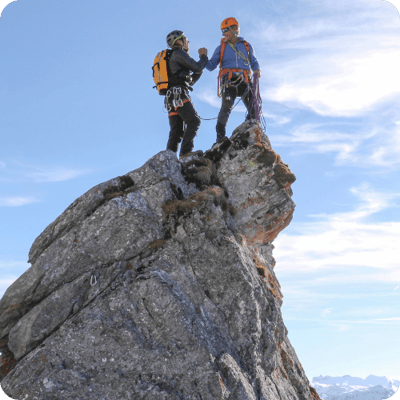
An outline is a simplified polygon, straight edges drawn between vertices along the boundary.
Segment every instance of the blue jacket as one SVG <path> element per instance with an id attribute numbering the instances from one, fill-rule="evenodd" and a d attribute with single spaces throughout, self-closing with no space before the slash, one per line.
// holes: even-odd
<path id="1" fill-rule="evenodd" d="M 222 68 L 228 68 L 245 69 L 250 70 L 250 66 L 253 71 L 260 69 L 257 59 L 254 53 L 253 47 L 249 43 L 250 55 L 250 65 L 245 65 L 247 64 L 243 58 L 238 55 L 231 47 L 227 42 L 225 49 L 222 61 Z M 219 45 L 214 52 L 213 55 L 209 60 L 206 67 L 209 71 L 213 71 L 219 64 L 221 45 Z M 238 41 L 236 43 L 236 49 L 241 51 L 246 58 L 248 58 L 248 53 L 246 48 L 243 42 L 245 40 L 241 37 L 238 37 Z"/>

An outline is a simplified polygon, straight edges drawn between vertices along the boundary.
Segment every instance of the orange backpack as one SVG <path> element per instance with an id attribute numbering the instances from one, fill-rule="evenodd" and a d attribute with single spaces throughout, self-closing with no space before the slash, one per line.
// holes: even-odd
<path id="1" fill-rule="evenodd" d="M 157 88 L 159 95 L 165 95 L 168 89 L 168 80 L 169 82 L 168 73 L 168 69 L 167 65 L 170 55 L 172 51 L 170 49 L 166 49 L 159 52 L 156 56 L 154 60 L 152 69 L 153 73 L 153 79 L 156 85 L 152 88 Z"/>

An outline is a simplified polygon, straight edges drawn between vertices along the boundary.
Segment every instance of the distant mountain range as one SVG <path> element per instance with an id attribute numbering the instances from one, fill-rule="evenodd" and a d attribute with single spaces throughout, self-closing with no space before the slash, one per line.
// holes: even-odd
<path id="1" fill-rule="evenodd" d="M 311 385 L 315 388 L 322 400 L 379 400 L 388 399 L 393 396 L 400 386 L 400 381 L 378 376 L 371 375 L 364 379 L 346 375 L 342 377 L 321 376 L 313 378 Z"/>

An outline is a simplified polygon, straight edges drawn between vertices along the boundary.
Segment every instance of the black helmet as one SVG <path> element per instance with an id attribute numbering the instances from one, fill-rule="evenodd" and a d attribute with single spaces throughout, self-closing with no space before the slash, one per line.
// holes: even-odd
<path id="1" fill-rule="evenodd" d="M 171 48 L 172 48 L 177 40 L 184 36 L 184 32 L 183 32 L 179 30 L 175 30 L 173 31 L 167 35 L 166 42 L 167 40 L 167 45 Z"/>

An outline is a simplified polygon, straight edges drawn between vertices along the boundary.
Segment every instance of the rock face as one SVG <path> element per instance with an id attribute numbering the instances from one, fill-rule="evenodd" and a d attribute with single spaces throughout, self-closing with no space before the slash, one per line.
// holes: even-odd
<path id="1" fill-rule="evenodd" d="M 290 223 L 294 209 L 290 186 L 295 177 L 272 149 L 268 139 L 255 122 L 246 122 L 234 131 L 230 140 L 198 157 L 187 158 L 181 163 L 171 151 L 161 151 L 139 169 L 94 187 L 69 206 L 34 242 L 29 255 L 31 266 L 7 291 L 0 302 L 1 383 L 5 392 L 14 399 L 60 400 L 65 399 L 200 399 L 260 399 L 269 400 L 320 399 L 309 383 L 288 338 L 281 314 L 282 293 L 275 275 L 271 241 Z"/>

